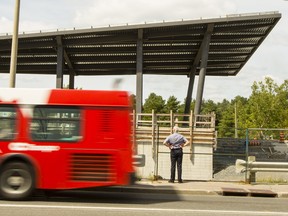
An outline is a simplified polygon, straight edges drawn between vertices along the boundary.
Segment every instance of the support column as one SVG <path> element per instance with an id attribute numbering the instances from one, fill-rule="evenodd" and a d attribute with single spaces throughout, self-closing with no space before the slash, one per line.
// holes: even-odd
<path id="1" fill-rule="evenodd" d="M 64 47 L 62 43 L 62 40 L 60 36 L 58 36 L 56 37 L 57 43 L 57 63 L 56 80 L 56 88 L 63 88 L 63 79 L 64 61 Z"/>
<path id="2" fill-rule="evenodd" d="M 196 71 L 197 67 L 196 65 L 193 65 L 190 71 L 190 74 L 188 87 L 186 99 L 185 103 L 185 107 L 184 114 L 188 114 L 190 113 L 190 109 L 192 97 L 193 89 L 195 78 Z"/>
<path id="3" fill-rule="evenodd" d="M 65 49 L 64 50 L 64 59 L 67 64 L 69 71 L 69 89 L 74 89 L 75 83 L 75 77 L 76 73 L 73 65 Z"/>
<path id="4" fill-rule="evenodd" d="M 205 79 L 207 66 L 208 57 L 210 40 L 211 39 L 211 35 L 213 31 L 214 26 L 213 24 L 209 24 L 203 40 L 203 45 L 201 55 L 201 63 L 200 68 L 198 85 L 196 98 L 196 102 L 194 111 L 195 115 L 200 114 L 204 88 Z"/>
<path id="5" fill-rule="evenodd" d="M 142 113 L 143 94 L 143 29 L 139 29 L 138 31 L 137 50 L 136 70 L 136 113 Z"/>
<path id="6" fill-rule="evenodd" d="M 75 78 L 75 73 L 74 72 L 70 70 L 69 77 L 69 89 L 74 89 L 75 87 L 74 88 Z"/>

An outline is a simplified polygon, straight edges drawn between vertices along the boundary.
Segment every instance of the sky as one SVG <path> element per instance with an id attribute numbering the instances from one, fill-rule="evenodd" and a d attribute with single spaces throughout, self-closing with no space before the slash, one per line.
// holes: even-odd
<path id="1" fill-rule="evenodd" d="M 203 18 L 215 18 L 232 14 L 253 13 L 277 11 L 282 14 L 282 18 L 242 69 L 237 76 L 229 77 L 206 77 L 203 99 L 220 102 L 224 99 L 230 100 L 239 95 L 248 98 L 251 94 L 251 87 L 254 82 L 263 81 L 267 75 L 280 85 L 288 76 L 288 69 L 287 65 L 288 55 L 288 0 L 164 0 L 67 0 L 21 0 L 20 7 L 20 14 L 19 33 L 33 33 L 43 31 L 82 29 L 93 27 L 101 27 L 112 25 L 141 24 L 153 22 L 188 20 L 195 20 Z M 185 76 L 168 76 L 144 75 L 143 92 L 144 100 L 153 92 L 167 100 L 170 96 L 174 96 L 182 103 L 186 97 L 189 79 Z M 128 76 L 95 76 L 91 77 L 79 76 L 75 77 L 75 87 L 80 87 L 84 89 L 112 89 L 114 80 L 123 79 L 117 88 L 136 94 L 136 75 Z M 16 88 L 56 88 L 56 76 L 36 75 L 16 75 Z M 13 32 L 13 24 L 15 5 L 16 0 L 0 0 L 0 35 Z M 0 87 L 9 87 L 9 74 L 0 74 Z M 192 98 L 195 99 L 198 82 L 198 75 L 195 80 Z M 68 83 L 68 77 L 65 76 L 64 85 Z"/>

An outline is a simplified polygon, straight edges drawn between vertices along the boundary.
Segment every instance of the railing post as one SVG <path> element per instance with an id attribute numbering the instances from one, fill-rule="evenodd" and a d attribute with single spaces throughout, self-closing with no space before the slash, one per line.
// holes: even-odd
<path id="1" fill-rule="evenodd" d="M 215 112 L 212 112 L 211 123 L 211 128 L 215 128 L 216 115 Z"/>
<path id="2" fill-rule="evenodd" d="M 173 110 L 170 110 L 170 128 L 173 128 L 174 124 L 174 117 Z"/>
<path id="3" fill-rule="evenodd" d="M 254 172 L 250 171 L 252 167 L 249 167 L 249 163 L 250 164 L 256 161 L 256 160 L 255 156 L 248 156 L 247 166 L 249 170 L 249 184 L 254 183 L 252 182 L 256 182 L 256 172 Z M 247 171 L 247 168 L 246 169 Z"/>
<path id="4" fill-rule="evenodd" d="M 137 125 L 136 118 L 136 112 L 133 108 L 132 124 L 132 134 L 133 132 L 132 137 L 132 139 L 134 154 L 137 154 L 138 152 L 138 146 L 136 140 L 136 134 L 137 136 L 136 131 L 136 123 Z"/>
<path id="5" fill-rule="evenodd" d="M 152 122 L 151 129 L 151 133 L 152 137 L 151 135 L 152 141 L 152 153 L 154 160 L 155 158 L 155 151 L 156 153 L 155 148 L 156 150 L 155 145 L 155 124 L 156 126 L 155 122 L 157 122 L 156 115 L 155 116 L 155 112 L 156 111 L 152 110 L 152 120 L 151 124 Z"/>
<path id="6" fill-rule="evenodd" d="M 246 161 L 246 170 L 248 170 L 248 151 L 249 137 L 249 131 L 247 127 L 246 132 L 246 138 L 245 147 Z M 248 175 L 247 177 L 247 172 L 245 172 L 245 180 L 247 183 L 247 179 Z"/>
<path id="7" fill-rule="evenodd" d="M 155 133 L 157 122 L 157 117 L 154 110 L 152 110 L 152 128 L 151 126 L 152 130 L 152 156 L 154 160 L 154 179 L 155 179 L 158 172 L 158 160 L 157 155 L 158 157 L 157 147 L 157 143 L 155 138 L 156 138 L 155 134 L 157 133 Z"/>
<path id="8" fill-rule="evenodd" d="M 190 150 L 191 158 L 192 160 L 193 146 L 193 129 L 194 131 L 193 124 L 193 112 L 191 109 L 189 119 L 189 123 L 190 139 Z"/>

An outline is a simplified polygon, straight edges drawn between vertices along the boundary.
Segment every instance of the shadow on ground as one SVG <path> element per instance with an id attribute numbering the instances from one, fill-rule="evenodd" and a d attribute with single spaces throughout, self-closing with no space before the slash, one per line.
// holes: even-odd
<path id="1" fill-rule="evenodd" d="M 128 187 L 113 187 L 93 188 L 78 190 L 63 190 L 59 191 L 51 190 L 41 190 L 37 191 L 30 201 L 62 202 L 93 203 L 101 203 L 134 204 L 147 204 L 180 201 L 181 197 L 177 192 L 172 186 L 158 186 L 156 193 L 154 187 L 150 185 L 135 185 Z"/>

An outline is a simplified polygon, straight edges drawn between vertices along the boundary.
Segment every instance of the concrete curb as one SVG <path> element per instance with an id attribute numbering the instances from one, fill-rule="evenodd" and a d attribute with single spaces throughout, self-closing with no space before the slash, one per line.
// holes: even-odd
<path id="1" fill-rule="evenodd" d="M 132 186 L 124 186 L 118 187 L 120 186 L 110 188 L 106 190 L 112 191 L 110 190 L 117 192 L 142 193 L 158 193 L 163 194 L 194 195 L 210 195 L 227 196 L 258 197 L 265 197 L 288 198 L 288 192 L 275 192 L 270 190 L 260 189 L 251 189 L 243 187 L 244 188 L 234 188 L 240 190 L 241 190 L 246 193 L 236 193 L 232 191 L 231 193 L 227 193 L 224 188 L 218 189 L 220 188 L 210 189 L 191 189 L 179 188 L 171 186 L 163 185 L 165 186 L 145 185 L 136 185 Z"/>
<path id="2" fill-rule="evenodd" d="M 288 193 L 286 192 L 279 192 L 278 194 L 277 192 L 277 197 L 280 198 L 288 198 Z"/>
<path id="3" fill-rule="evenodd" d="M 169 189 L 161 188 L 144 188 L 138 187 L 140 188 L 130 187 L 122 187 L 117 189 L 122 192 L 132 192 L 139 193 L 137 192 L 146 193 L 152 193 L 171 194 L 178 194 L 197 195 L 221 195 L 222 192 L 220 191 L 199 190 L 189 190 L 187 189 L 177 190 L 174 188 Z"/>

